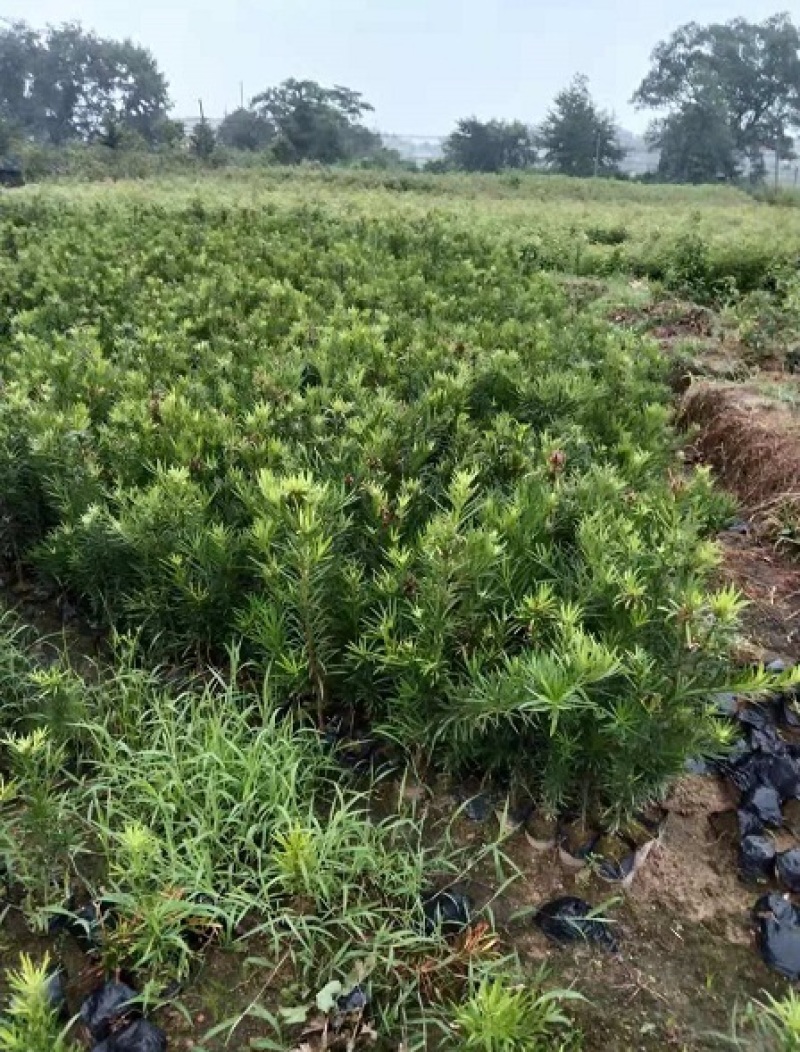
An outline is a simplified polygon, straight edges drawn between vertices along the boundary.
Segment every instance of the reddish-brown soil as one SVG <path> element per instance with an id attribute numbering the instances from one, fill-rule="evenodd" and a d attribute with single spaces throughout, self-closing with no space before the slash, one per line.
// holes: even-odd
<path id="1" fill-rule="evenodd" d="M 694 429 L 692 445 L 697 456 L 713 466 L 716 474 L 725 487 L 735 494 L 749 511 L 760 514 L 777 501 L 800 498 L 800 417 L 791 406 L 767 396 L 749 385 L 703 382 L 692 385 L 683 397 L 678 422 Z"/>
<path id="2" fill-rule="evenodd" d="M 743 617 L 744 640 L 742 658 L 769 659 L 777 658 L 800 662 L 800 564 L 778 551 L 768 539 L 760 540 L 756 531 L 744 535 L 725 533 L 721 539 L 724 560 L 723 569 L 725 578 L 734 584 L 749 602 Z"/>
<path id="3" fill-rule="evenodd" d="M 490 904 L 499 930 L 532 972 L 545 965 L 552 987 L 577 989 L 588 1001 L 573 1008 L 585 1031 L 585 1052 L 631 1049 L 653 1052 L 664 1049 L 701 1050 L 724 1047 L 719 1036 L 729 1031 L 733 1009 L 768 992 L 779 994 L 787 984 L 764 967 L 755 945 L 749 912 L 762 889 L 742 883 L 737 876 L 734 809 L 739 795 L 716 777 L 687 776 L 675 786 L 664 804 L 666 815 L 660 836 L 628 890 L 603 881 L 589 868 L 576 872 L 562 863 L 555 849 L 535 850 L 521 832 L 506 840 L 504 849 L 518 871 L 518 878 Z M 536 929 L 532 919 L 536 906 L 561 895 L 579 895 L 596 906 L 605 903 L 621 948 L 619 954 L 580 944 L 556 948 Z M 455 831 L 457 841 L 477 843 L 495 833 L 497 826 L 482 827 L 460 819 Z M 482 904 L 499 882 L 486 868 L 467 889 Z"/>
<path id="4" fill-rule="evenodd" d="M 610 313 L 610 318 L 615 324 L 647 332 L 661 343 L 669 345 L 679 340 L 706 340 L 717 335 L 720 328 L 715 314 L 708 308 L 678 300 L 668 300 L 639 305 L 634 307 L 616 308 Z"/>

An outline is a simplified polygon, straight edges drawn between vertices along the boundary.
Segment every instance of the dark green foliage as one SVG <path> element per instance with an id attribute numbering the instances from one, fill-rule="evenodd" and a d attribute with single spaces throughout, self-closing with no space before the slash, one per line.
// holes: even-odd
<path id="1" fill-rule="evenodd" d="M 316 161 L 329 164 L 353 158 L 364 157 L 382 149 L 380 136 L 370 132 L 360 121 L 372 108 L 358 92 L 339 86 L 325 88 L 313 81 L 299 81 L 292 78 L 275 87 L 269 89 L 252 99 L 251 108 L 268 130 L 275 159 L 282 164 L 296 164 L 303 161 Z"/>
<path id="2" fill-rule="evenodd" d="M 549 168 L 566 175 L 575 176 L 610 175 L 617 173 L 619 164 L 626 152 L 619 146 L 613 120 L 595 106 L 590 94 L 586 77 L 577 75 L 569 86 L 557 95 L 553 107 L 539 131 L 539 142 L 544 151 L 544 158 Z"/>
<path id="3" fill-rule="evenodd" d="M 680 110 L 652 126 L 648 134 L 649 143 L 661 150 L 658 172 L 660 177 L 670 182 L 703 183 L 732 180 L 737 174 L 735 137 L 731 129 L 726 109 L 712 98 L 685 103 Z"/>
<path id="4" fill-rule="evenodd" d="M 273 131 L 267 121 L 261 116 L 250 109 L 244 108 L 239 108 L 225 117 L 218 130 L 218 138 L 222 145 L 239 150 L 255 151 L 265 148 L 273 137 Z"/>
<path id="5" fill-rule="evenodd" d="M 200 159 L 206 161 L 210 160 L 214 153 L 216 148 L 217 138 L 216 134 L 211 126 L 205 119 L 201 119 L 194 128 L 190 137 L 190 147 L 193 153 Z"/>
<path id="6" fill-rule="evenodd" d="M 183 206 L 118 202 L 91 207 L 31 201 L 7 206 L 0 237 L 16 248 L 4 258 L 0 301 L 8 350 L 0 363 L 0 461 L 6 549 L 43 569 L 100 617 L 119 627 L 138 628 L 164 651 L 214 654 L 240 636 L 247 656 L 267 671 L 276 700 L 299 704 L 317 719 L 342 709 L 365 711 L 384 735 L 453 767 L 475 764 L 525 780 L 545 800 L 626 810 L 659 790 L 689 754 L 717 747 L 719 728 L 705 707 L 709 692 L 725 683 L 727 651 L 739 604 L 733 595 L 707 591 L 717 556 L 704 537 L 719 524 L 720 505 L 702 472 L 689 481 L 670 473 L 673 451 L 662 365 L 654 346 L 573 311 L 555 282 L 521 261 L 517 241 L 502 230 L 474 229 L 452 217 L 346 216 L 316 208 L 234 207 L 199 200 Z"/>
<path id="7" fill-rule="evenodd" d="M 74 140 L 90 140 L 110 120 L 153 143 L 169 107 L 167 84 L 151 53 L 131 42 L 104 39 L 74 23 L 67 23 L 38 32 L 21 22 L 5 25 L 0 32 L 0 117 L 26 138 L 61 145 Z"/>
<path id="8" fill-rule="evenodd" d="M 705 168 L 710 164 L 709 151 L 713 146 L 717 165 L 729 148 L 718 126 L 722 118 L 726 121 L 734 149 L 743 157 L 749 157 L 757 174 L 763 174 L 762 151 L 786 142 L 787 133 L 800 123 L 800 32 L 785 12 L 757 24 L 740 17 L 723 24 L 685 24 L 653 51 L 651 70 L 634 95 L 634 102 L 643 107 L 672 111 L 666 126 L 673 136 L 695 138 L 698 123 L 705 123 L 711 142 L 694 152 Z M 675 151 L 678 144 L 669 139 L 670 148 Z"/>
<path id="9" fill-rule="evenodd" d="M 451 167 L 465 171 L 484 172 L 497 172 L 507 169 L 527 168 L 534 164 L 536 159 L 535 141 L 531 129 L 522 122 L 493 121 L 483 122 L 473 118 L 459 120 L 456 130 L 447 138 L 444 148 L 446 162 Z"/>

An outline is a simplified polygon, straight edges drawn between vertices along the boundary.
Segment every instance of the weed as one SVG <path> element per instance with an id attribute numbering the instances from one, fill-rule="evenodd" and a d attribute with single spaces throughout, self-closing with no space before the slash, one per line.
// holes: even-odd
<path id="1" fill-rule="evenodd" d="M 17 969 L 9 970 L 5 976 L 11 996 L 0 1025 L 0 1051 L 5 1052 L 75 1052 L 77 1047 L 66 1039 L 66 1031 L 59 1019 L 60 1007 L 52 1004 L 50 960 L 46 955 L 38 965 L 29 956 L 22 954 Z"/>
<path id="2" fill-rule="evenodd" d="M 795 991 L 791 990 L 780 998 L 766 995 L 766 1002 L 750 1002 L 744 1010 L 735 1012 L 730 1035 L 718 1035 L 725 1044 L 735 1049 L 770 1052 L 797 1052 L 800 1048 L 800 998 Z"/>
<path id="3" fill-rule="evenodd" d="M 570 1021 L 562 1009 L 566 1001 L 581 998 L 572 991 L 541 991 L 535 987 L 506 987 L 495 981 L 483 981 L 464 1003 L 454 1006 L 452 1026 L 458 1035 L 457 1047 L 485 1052 L 543 1052 L 557 1048 L 567 1049 L 567 1044 L 558 1041 L 558 1034 L 569 1037 Z M 579 1047 L 571 1042 L 569 1048 Z"/>
<path id="4" fill-rule="evenodd" d="M 12 877 L 25 890 L 25 907 L 33 921 L 40 909 L 64 903 L 69 897 L 70 873 L 75 858 L 82 846 L 64 779 L 65 750 L 63 746 L 55 744 L 45 729 L 39 728 L 26 735 L 8 735 L 3 744 L 15 780 L 4 783 L 0 801 L 3 809 L 2 838 L 6 865 Z"/>

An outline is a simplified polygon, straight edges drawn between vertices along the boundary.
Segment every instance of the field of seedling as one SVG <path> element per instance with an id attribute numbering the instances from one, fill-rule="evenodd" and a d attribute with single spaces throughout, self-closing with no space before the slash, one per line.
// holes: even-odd
<path id="1" fill-rule="evenodd" d="M 676 381 L 736 342 L 735 370 L 752 375 L 800 329 L 800 209 L 768 207 L 732 190 L 665 189 L 551 179 L 328 175 L 209 177 L 208 182 L 30 189 L 0 199 L 0 535 L 6 613 L 0 627 L 0 859 L 4 886 L 2 1051 L 196 1049 L 469 1049 L 486 1050 L 724 1047 L 766 1048 L 790 1007 L 744 934 L 698 919 L 714 948 L 707 954 L 689 916 L 692 882 L 686 874 L 686 907 L 638 891 L 672 856 L 664 833 L 675 783 L 734 751 L 732 782 L 747 794 L 770 780 L 752 756 L 794 758 L 778 724 L 793 728 L 792 669 L 742 656 L 744 596 L 726 571 L 718 534 L 737 520 L 736 504 L 674 423 Z M 768 738 L 743 745 L 734 709 L 778 695 L 781 718 L 756 705 L 744 723 Z M 662 940 L 683 915 L 686 925 L 674 971 Z M 718 862 L 723 888 L 737 888 L 735 851 Z M 712 774 L 694 774 L 698 794 L 728 791 Z M 765 839 L 756 804 L 740 833 Z"/>

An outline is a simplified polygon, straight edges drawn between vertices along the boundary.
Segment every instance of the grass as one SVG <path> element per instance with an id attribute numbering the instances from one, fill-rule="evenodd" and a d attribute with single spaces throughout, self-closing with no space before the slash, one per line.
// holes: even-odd
<path id="1" fill-rule="evenodd" d="M 533 1052 L 553 1047 L 553 1034 L 560 1029 L 569 1031 L 570 1025 L 562 1006 L 566 1000 L 579 999 L 579 995 L 562 991 L 543 994 L 526 987 L 510 988 L 485 980 L 466 1002 L 455 1008 L 453 1025 L 463 1048 L 480 1052 Z M 562 1049 L 579 1047 L 572 1039 L 561 1044 Z"/>
<path id="2" fill-rule="evenodd" d="M 243 1022 L 256 1020 L 280 1049 L 302 1017 L 311 1019 L 319 990 L 333 982 L 346 994 L 356 974 L 369 991 L 371 1018 L 380 1033 L 406 1032 L 409 1048 L 433 1047 L 449 1030 L 450 1000 L 487 976 L 497 983 L 519 982 L 523 975 L 511 952 L 479 934 L 454 944 L 428 928 L 422 911 L 423 892 L 435 884 L 459 880 L 487 856 L 502 864 L 499 841 L 468 854 L 452 842 L 445 826 L 434 833 L 412 803 L 379 815 L 375 810 L 379 784 L 349 784 L 314 732 L 275 711 L 266 691 L 256 694 L 234 686 L 244 672 L 234 661 L 226 675 L 168 690 L 158 674 L 135 664 L 135 652 L 127 646 L 110 668 L 98 668 L 83 686 L 85 719 L 75 727 L 81 741 L 78 774 L 65 778 L 63 746 L 55 746 L 43 728 L 7 737 L 4 759 L 14 775 L 2 802 L 2 854 L 13 884 L 25 894 L 16 900 L 36 929 L 61 912 L 68 894 L 101 902 L 109 921 L 90 933 L 104 971 L 133 973 L 147 980 L 146 997 L 157 1004 L 160 991 L 173 980 L 190 980 L 206 951 L 218 944 L 245 956 L 252 945 L 250 966 L 263 972 L 266 1000 L 216 1024 L 215 1033 L 235 1035 Z M 37 1007 L 38 971 L 30 962 L 22 962 L 17 1028 L 34 1049 L 54 1028 Z M 12 630 L 0 638 L 0 651 L 7 656 L 19 646 Z"/>

